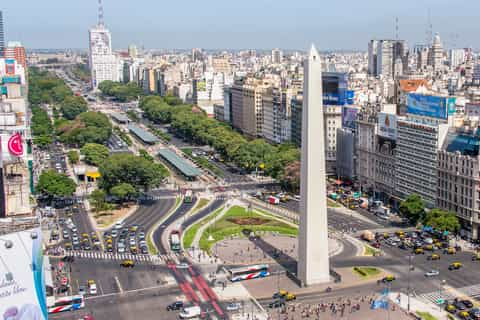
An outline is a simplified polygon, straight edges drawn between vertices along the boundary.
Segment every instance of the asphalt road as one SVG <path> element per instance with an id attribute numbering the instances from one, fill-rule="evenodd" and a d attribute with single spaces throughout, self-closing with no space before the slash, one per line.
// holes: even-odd
<path id="1" fill-rule="evenodd" d="M 166 227 L 170 225 L 189 211 L 196 205 L 197 199 L 196 197 L 193 197 L 193 202 L 189 203 L 182 202 L 179 208 L 171 215 L 154 231 L 153 236 L 153 240 L 157 248 L 158 248 L 159 254 L 165 254 L 170 250 L 167 248 L 165 248 L 162 242 L 162 238 Z"/>
<path id="2" fill-rule="evenodd" d="M 123 221 L 125 226 L 138 225 L 142 227 L 146 230 L 150 229 L 155 223 L 166 215 L 171 209 L 175 204 L 175 197 L 156 200 L 143 201 L 138 209 L 133 214 L 128 217 Z"/>
<path id="3" fill-rule="evenodd" d="M 182 230 L 184 230 L 189 226 L 204 218 L 204 217 L 213 212 L 222 206 L 225 202 L 225 200 L 221 199 L 216 199 L 206 207 L 202 209 L 197 213 L 195 215 L 191 216 L 188 218 L 181 224 Z"/>

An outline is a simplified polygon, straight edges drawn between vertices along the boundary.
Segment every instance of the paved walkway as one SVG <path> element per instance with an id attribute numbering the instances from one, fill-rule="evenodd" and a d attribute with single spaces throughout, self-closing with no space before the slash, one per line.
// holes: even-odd
<path id="1" fill-rule="evenodd" d="M 439 320 L 448 320 L 447 313 L 440 307 L 431 303 L 427 303 L 411 295 L 410 300 L 410 312 L 415 313 L 418 311 L 421 312 L 426 312 L 433 316 Z M 406 312 L 408 312 L 408 298 L 406 294 L 394 292 L 391 292 L 388 297 L 402 309 Z"/>

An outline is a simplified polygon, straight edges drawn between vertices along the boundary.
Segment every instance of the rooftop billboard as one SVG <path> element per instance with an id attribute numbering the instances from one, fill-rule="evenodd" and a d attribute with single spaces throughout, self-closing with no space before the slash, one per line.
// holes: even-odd
<path id="1" fill-rule="evenodd" d="M 41 241 L 41 230 L 38 228 L 0 236 L 0 316 L 7 320 L 44 320 L 48 319 L 47 313 L 43 261 Z"/>
<path id="2" fill-rule="evenodd" d="M 397 117 L 395 114 L 379 113 L 378 116 L 378 135 L 392 140 L 396 140 L 397 138 Z"/>
<path id="3" fill-rule="evenodd" d="M 408 94 L 407 99 L 407 113 L 412 115 L 416 115 L 436 118 L 443 119 L 447 119 L 449 115 L 455 114 L 455 106 L 456 98 L 452 97 L 445 97 L 428 95 L 416 94 Z"/>
<path id="4" fill-rule="evenodd" d="M 344 106 L 342 109 L 342 127 L 345 128 L 355 129 L 356 127 L 356 121 L 357 113 L 359 112 L 359 108 L 351 106 L 351 107 Z"/>

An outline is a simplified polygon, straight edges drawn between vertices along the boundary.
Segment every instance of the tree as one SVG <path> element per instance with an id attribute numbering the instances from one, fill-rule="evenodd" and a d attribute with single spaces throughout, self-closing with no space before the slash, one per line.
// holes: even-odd
<path id="1" fill-rule="evenodd" d="M 425 213 L 425 205 L 423 201 L 420 196 L 416 194 L 411 194 L 413 195 L 408 196 L 406 200 L 401 203 L 399 210 L 402 215 L 407 218 L 413 223 L 416 223 L 422 219 Z"/>
<path id="2" fill-rule="evenodd" d="M 81 152 L 85 157 L 84 159 L 86 163 L 96 166 L 99 166 L 108 158 L 109 154 L 109 149 L 103 145 L 98 144 L 94 143 L 87 143 L 81 148 Z"/>
<path id="3" fill-rule="evenodd" d="M 47 135 L 38 135 L 40 136 L 35 136 L 33 139 L 33 143 L 39 147 L 39 148 L 44 150 L 46 149 L 52 144 L 53 140 L 51 136 Z"/>
<path id="4" fill-rule="evenodd" d="M 154 160 L 154 158 L 144 149 L 140 149 L 139 151 L 139 155 L 149 161 L 153 162 Z"/>
<path id="5" fill-rule="evenodd" d="M 72 196 L 76 189 L 76 185 L 74 181 L 70 178 L 64 174 L 60 174 L 53 170 L 42 171 L 37 186 L 37 190 L 43 194 L 50 197 L 67 197 Z"/>
<path id="6" fill-rule="evenodd" d="M 103 144 L 107 142 L 112 132 L 112 126 L 107 116 L 98 112 L 83 112 L 74 121 L 64 122 L 57 128 L 57 131 L 60 135 L 60 140 L 67 144 L 81 147 L 87 143 L 92 143 Z"/>
<path id="7" fill-rule="evenodd" d="M 285 167 L 283 175 L 281 177 L 282 184 L 283 184 L 285 188 L 290 190 L 296 193 L 298 193 L 300 188 L 300 161 L 296 161 L 292 163 Z"/>
<path id="8" fill-rule="evenodd" d="M 123 102 L 127 102 L 135 100 L 140 96 L 143 95 L 143 91 L 137 84 L 132 82 L 125 84 L 117 82 L 109 81 L 104 81 L 99 84 L 99 89 L 102 93 L 102 94 L 107 96 L 114 97 L 118 101 Z"/>
<path id="9" fill-rule="evenodd" d="M 93 206 L 95 211 L 98 212 L 103 210 L 106 206 L 106 192 L 100 189 L 95 189 L 91 194 L 89 198 L 90 198 L 90 202 Z"/>
<path id="10" fill-rule="evenodd" d="M 115 154 L 106 159 L 99 169 L 101 176 L 99 183 L 104 190 L 110 191 L 111 188 L 122 183 L 129 183 L 138 191 L 147 190 L 152 187 L 159 186 L 163 179 L 168 176 L 168 172 L 162 164 L 152 162 L 140 156 L 122 153 L 123 154 Z"/>
<path id="11" fill-rule="evenodd" d="M 127 183 L 121 183 L 111 188 L 110 193 L 110 194 L 116 198 L 121 202 L 124 202 L 132 199 L 137 196 L 137 192 L 136 190 L 131 184 Z"/>
<path id="12" fill-rule="evenodd" d="M 79 161 L 79 154 L 77 150 L 70 150 L 67 154 L 69 161 L 72 164 L 77 164 Z"/>
<path id="13" fill-rule="evenodd" d="M 69 96 L 71 97 L 66 97 L 60 105 L 60 109 L 62 113 L 63 117 L 69 120 L 73 120 L 74 119 L 80 114 L 87 111 L 87 104 L 83 97 L 73 96 Z"/>
<path id="14" fill-rule="evenodd" d="M 430 226 L 439 231 L 448 231 L 452 233 L 457 233 L 460 229 L 460 223 L 458 217 L 453 212 L 449 212 L 436 208 L 426 213 L 425 217 L 423 220 L 423 224 L 426 226 Z"/>

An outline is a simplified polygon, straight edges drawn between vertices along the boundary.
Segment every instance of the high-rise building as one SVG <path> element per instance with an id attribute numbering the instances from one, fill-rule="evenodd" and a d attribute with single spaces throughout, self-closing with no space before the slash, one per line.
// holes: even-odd
<path id="1" fill-rule="evenodd" d="M 392 77 L 402 74 L 408 67 L 408 49 L 405 40 L 371 40 L 368 49 L 368 73 L 375 76 Z"/>
<path id="2" fill-rule="evenodd" d="M 442 68 L 444 59 L 443 56 L 443 48 L 439 34 L 437 33 L 434 38 L 433 40 L 432 47 L 430 51 L 430 63 L 436 71 Z"/>
<path id="3" fill-rule="evenodd" d="M 128 54 L 130 58 L 136 58 L 138 54 L 138 50 L 136 46 L 132 44 L 133 45 L 129 45 L 128 50 Z"/>
<path id="4" fill-rule="evenodd" d="M 273 64 L 279 64 L 281 63 L 283 58 L 283 54 L 281 50 L 277 48 L 275 49 L 273 49 L 271 53 L 271 59 Z"/>
<path id="5" fill-rule="evenodd" d="M 27 65 L 25 48 L 24 48 L 20 42 L 8 42 L 7 46 L 4 50 L 4 57 L 7 59 L 12 59 L 16 60 L 19 64 L 23 66 L 24 69 L 27 69 Z"/>
<path id="6" fill-rule="evenodd" d="M 464 63 L 465 63 L 466 59 L 466 54 L 464 49 L 451 49 L 449 52 L 449 63 L 450 67 L 454 69 L 455 68 Z"/>
<path id="7" fill-rule="evenodd" d="M 478 191 L 480 188 L 480 133 L 478 128 L 469 130 L 464 128 L 456 130 L 452 130 L 448 134 L 444 144 L 438 154 L 438 181 L 437 200 L 436 204 L 439 208 L 453 212 L 455 212 L 460 221 L 462 227 L 460 231 L 461 236 L 476 240 L 479 239 L 480 223 L 480 194 Z"/>
<path id="8" fill-rule="evenodd" d="M 301 167 L 301 183 L 300 192 L 301 196 L 300 207 L 299 244 L 299 254 L 297 274 L 303 285 L 311 285 L 330 281 L 329 262 L 327 210 L 325 198 L 326 194 L 326 176 L 325 163 L 322 94 L 322 64 L 317 51 L 313 45 L 305 62 L 304 71 L 304 88 L 302 130 Z"/>
<path id="9" fill-rule="evenodd" d="M 4 26 L 3 21 L 3 14 L 1 10 L 0 11 L 0 58 L 4 56 L 5 42 Z"/>
<path id="10" fill-rule="evenodd" d="M 368 74 L 373 75 L 377 75 L 377 53 L 378 41 L 376 40 L 371 40 L 368 45 Z"/>
<path id="11" fill-rule="evenodd" d="M 119 81 L 117 59 L 115 55 L 112 51 L 111 40 L 111 35 L 109 30 L 105 28 L 103 20 L 103 8 L 100 0 L 99 5 L 99 20 L 97 25 L 89 30 L 89 64 L 91 72 L 91 82 L 93 90 L 97 89 L 100 83 L 107 80 L 114 81 Z"/>

